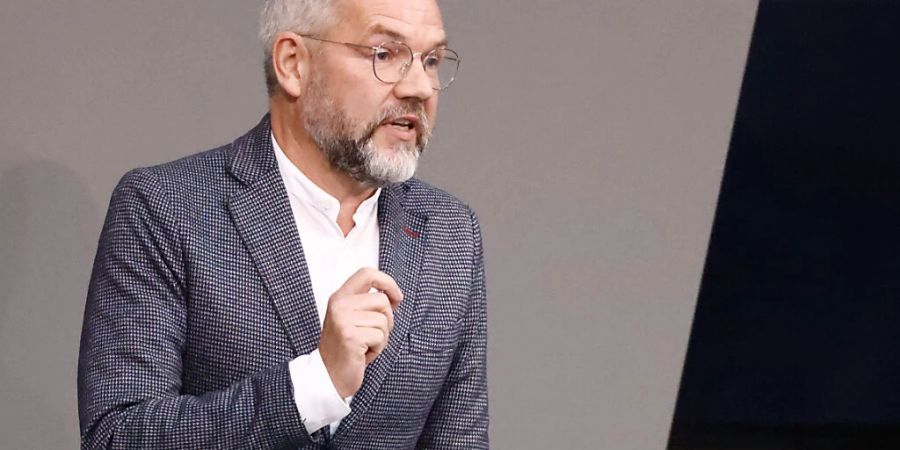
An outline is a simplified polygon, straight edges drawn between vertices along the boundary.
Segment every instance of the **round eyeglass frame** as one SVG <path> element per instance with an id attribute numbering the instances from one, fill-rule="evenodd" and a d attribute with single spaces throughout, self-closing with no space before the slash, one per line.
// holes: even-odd
<path id="1" fill-rule="evenodd" d="M 367 49 L 373 52 L 371 57 L 373 74 L 378 81 L 387 84 L 395 84 L 405 79 L 414 61 L 418 58 L 424 67 L 425 63 L 425 58 L 438 51 L 442 51 L 450 53 L 452 57 L 442 59 L 442 65 L 452 60 L 455 65 L 455 70 L 449 80 L 445 84 L 438 76 L 439 87 L 431 86 L 436 91 L 442 91 L 446 89 L 454 82 L 459 70 L 461 60 L 458 53 L 451 49 L 444 47 L 435 48 L 426 52 L 413 52 L 412 48 L 404 42 L 398 41 L 387 41 L 375 46 L 336 41 L 325 39 L 309 34 L 295 33 L 298 35 L 305 38 L 327 43 L 343 45 L 350 47 Z M 379 76 L 376 68 L 377 62 L 375 59 L 380 49 L 385 49 L 385 45 L 390 43 L 401 45 L 407 49 L 410 56 L 409 61 L 404 63 L 401 69 L 400 79 L 394 81 L 387 81 Z"/>

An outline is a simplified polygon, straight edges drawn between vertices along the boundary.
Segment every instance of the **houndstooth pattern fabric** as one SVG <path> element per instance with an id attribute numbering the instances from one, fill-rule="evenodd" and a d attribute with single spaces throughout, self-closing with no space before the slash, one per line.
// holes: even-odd
<path id="1" fill-rule="evenodd" d="M 405 295 L 386 349 L 366 370 L 363 384 L 333 437 L 326 428 L 309 435 L 294 402 L 287 361 L 316 349 L 321 331 L 301 243 L 271 146 L 268 115 L 254 129 L 231 144 L 156 167 L 135 169 L 124 176 L 113 193 L 96 255 L 85 310 L 78 369 L 79 409 L 83 449 L 440 449 L 488 449 L 488 406 L 486 368 L 486 305 L 481 235 L 477 218 L 469 208 L 450 195 L 415 179 L 385 187 L 379 199 L 380 267 L 397 281 Z"/>

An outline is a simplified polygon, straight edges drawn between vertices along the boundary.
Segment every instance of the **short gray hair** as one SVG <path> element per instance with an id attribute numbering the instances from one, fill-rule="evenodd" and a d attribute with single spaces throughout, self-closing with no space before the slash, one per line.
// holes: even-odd
<path id="1" fill-rule="evenodd" d="M 264 69 L 267 92 L 271 97 L 279 87 L 272 60 L 272 51 L 276 35 L 283 31 L 292 31 L 306 33 L 320 33 L 336 22 L 335 6 L 338 0 L 265 0 L 260 16 L 259 25 L 259 37 L 264 49 Z"/>

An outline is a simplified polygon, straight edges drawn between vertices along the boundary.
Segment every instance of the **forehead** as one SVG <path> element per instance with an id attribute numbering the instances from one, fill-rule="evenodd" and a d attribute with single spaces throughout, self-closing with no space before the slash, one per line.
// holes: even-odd
<path id="1" fill-rule="evenodd" d="M 409 43 L 432 44 L 446 39 L 441 14 L 436 1 L 432 0 L 345 0 L 341 2 L 340 13 L 343 19 L 338 29 L 355 37 L 361 37 L 371 34 L 376 31 L 396 33 L 401 38 Z"/>

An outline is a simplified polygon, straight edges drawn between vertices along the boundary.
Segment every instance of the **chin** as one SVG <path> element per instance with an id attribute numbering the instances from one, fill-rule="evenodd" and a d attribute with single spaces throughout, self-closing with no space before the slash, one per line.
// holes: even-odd
<path id="1" fill-rule="evenodd" d="M 360 148 L 363 165 L 360 172 L 366 180 L 361 180 L 372 186 L 380 186 L 390 183 L 402 183 L 413 177 L 416 172 L 420 150 L 418 146 L 412 141 L 400 141 L 388 146 L 380 145 L 375 139 L 371 139 Z"/>

